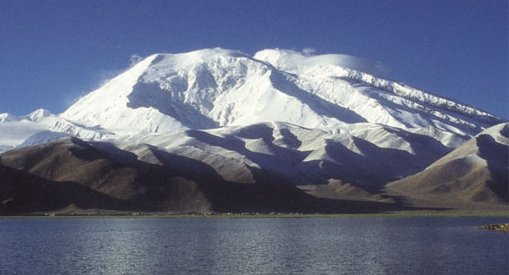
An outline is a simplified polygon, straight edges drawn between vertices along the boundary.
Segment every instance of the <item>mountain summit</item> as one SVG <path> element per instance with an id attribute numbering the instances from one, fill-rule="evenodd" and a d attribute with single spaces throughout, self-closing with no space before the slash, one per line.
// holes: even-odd
<path id="1" fill-rule="evenodd" d="M 60 116 L 68 121 L 86 128 L 100 130 L 117 135 L 176 132 L 188 129 L 208 129 L 226 126 L 237 126 L 269 121 L 285 122 L 309 128 L 316 128 L 355 123 L 376 123 L 405 129 L 426 128 L 470 137 L 486 128 L 502 121 L 494 116 L 471 107 L 418 90 L 400 83 L 390 81 L 345 67 L 344 56 L 334 54 L 309 56 L 294 51 L 273 49 L 260 51 L 252 57 L 239 52 L 221 49 L 205 49 L 181 54 L 156 54 L 148 57 L 96 90 L 81 98 Z"/>

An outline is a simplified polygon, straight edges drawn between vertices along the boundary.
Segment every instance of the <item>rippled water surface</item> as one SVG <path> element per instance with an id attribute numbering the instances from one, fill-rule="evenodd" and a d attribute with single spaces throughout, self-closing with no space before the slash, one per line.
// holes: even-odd
<path id="1" fill-rule="evenodd" d="M 509 274 L 509 234 L 483 231 L 478 227 L 486 223 L 507 222 L 508 218 L 326 218 L 280 219 L 160 218 L 19 218 L 15 219 L 0 219 L 0 274 L 151 274 L 218 273 L 222 274 L 285 273 L 382 274 Z"/>

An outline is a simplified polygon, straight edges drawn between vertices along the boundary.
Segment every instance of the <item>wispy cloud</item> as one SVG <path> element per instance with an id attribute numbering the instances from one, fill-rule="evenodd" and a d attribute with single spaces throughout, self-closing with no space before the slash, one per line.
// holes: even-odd
<path id="1" fill-rule="evenodd" d="M 300 50 L 296 50 L 276 49 L 279 51 L 284 53 L 284 63 L 286 67 L 292 68 L 304 64 L 310 65 L 317 64 L 323 65 L 326 64 L 340 66 L 375 75 L 380 77 L 384 77 L 390 72 L 390 68 L 385 65 L 381 62 L 345 54 L 317 54 L 317 50 L 313 48 L 305 48 Z"/>
<path id="2" fill-rule="evenodd" d="M 127 69 L 125 68 L 121 69 L 103 69 L 99 70 L 89 78 L 91 79 L 90 83 L 87 87 L 83 87 L 78 93 L 69 93 L 65 95 L 61 98 L 62 103 L 60 104 L 67 108 L 75 103 L 80 99 L 88 94 L 92 91 L 97 89 L 103 86 L 107 83 L 113 78 L 121 73 Z M 132 54 L 128 59 L 128 69 L 132 67 L 144 58 L 137 54 Z"/>
<path id="3" fill-rule="evenodd" d="M 129 58 L 129 67 L 133 67 L 135 65 L 143 59 L 143 57 L 137 54 L 132 54 Z"/>
<path id="4" fill-rule="evenodd" d="M 309 48 L 303 48 L 301 51 L 304 55 L 309 56 L 315 54 L 317 50 L 315 48 L 311 48 L 307 47 Z"/>

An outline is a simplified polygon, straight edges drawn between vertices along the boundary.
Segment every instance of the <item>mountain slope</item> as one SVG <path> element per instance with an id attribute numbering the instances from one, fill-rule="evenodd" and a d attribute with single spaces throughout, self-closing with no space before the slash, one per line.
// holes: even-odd
<path id="1" fill-rule="evenodd" d="M 249 169 L 256 181 L 250 183 L 226 180 L 211 167 L 202 162 L 174 154 L 152 147 L 152 157 L 161 160 L 158 164 L 148 163 L 146 158 L 141 162 L 135 154 L 114 147 L 109 143 L 88 143 L 75 138 L 65 138 L 60 140 L 15 150 L 0 155 L 0 214 L 22 214 L 48 212 L 69 213 L 124 213 L 128 211 L 184 213 L 195 212 L 203 213 L 214 212 L 307 212 L 311 213 L 350 212 L 373 212 L 407 208 L 390 201 L 385 201 L 350 199 L 344 200 L 316 198 L 307 194 L 278 176 L 269 172 L 253 168 Z"/>
<path id="2" fill-rule="evenodd" d="M 411 87 L 404 84 L 379 78 L 364 72 L 355 70 L 344 66 L 344 56 L 332 54 L 313 56 L 306 56 L 298 52 L 286 50 L 264 50 L 255 54 L 254 58 L 270 63 L 280 70 L 293 74 L 298 77 L 297 85 L 308 91 L 357 113 L 368 121 L 396 127 L 431 127 L 458 133 L 477 133 L 486 127 L 500 122 L 500 120 L 485 112 L 476 109 Z"/>
<path id="3" fill-rule="evenodd" d="M 126 210 L 130 209 L 128 204 L 86 187 L 72 182 L 56 182 L 35 176 L 25 171 L 19 170 L 0 164 L 0 215 L 10 215 L 36 213 L 40 213 L 68 208 L 72 208 L 72 210 L 81 209 Z"/>
<path id="4" fill-rule="evenodd" d="M 155 153 L 160 157 L 185 164 L 183 167 L 159 166 L 137 161 L 135 156 L 128 152 L 117 149 L 115 158 L 96 148 L 109 144 L 89 144 L 75 138 L 66 138 L 61 140 L 11 151 L 0 155 L 0 213 L 5 214 L 47 211 L 61 211 L 61 208 L 70 207 L 70 211 L 96 211 L 100 210 L 123 211 L 192 212 L 271 212 L 308 211 L 315 208 L 312 198 L 293 186 L 282 182 L 266 173 L 258 173 L 259 182 L 249 184 L 226 181 L 205 164 L 191 159 L 162 152 Z M 110 155 L 113 148 L 109 147 Z"/>
<path id="5" fill-rule="evenodd" d="M 139 159 L 154 164 L 165 163 L 160 159 L 154 157 L 154 152 L 161 150 L 205 163 L 215 169 L 217 173 L 227 180 L 251 183 L 256 181 L 250 170 L 254 169 L 274 173 L 286 181 L 295 184 L 326 184 L 333 181 L 338 181 L 368 188 L 378 187 L 390 181 L 419 171 L 440 157 L 452 150 L 435 139 L 417 132 L 413 133 L 396 128 L 371 124 L 355 124 L 319 129 L 310 129 L 286 123 L 276 122 L 244 126 L 226 127 L 210 130 L 190 130 L 171 135 L 165 134 L 131 138 L 117 143 L 120 147 L 137 155 Z"/>
<path id="6" fill-rule="evenodd" d="M 454 207 L 460 205 L 472 205 L 476 203 L 499 204 L 509 206 L 509 159 L 509 124 L 505 123 L 491 127 L 470 140 L 450 153 L 435 162 L 424 170 L 416 174 L 392 183 L 387 186 L 388 192 L 410 197 L 420 204 L 432 206 L 447 206 Z"/>

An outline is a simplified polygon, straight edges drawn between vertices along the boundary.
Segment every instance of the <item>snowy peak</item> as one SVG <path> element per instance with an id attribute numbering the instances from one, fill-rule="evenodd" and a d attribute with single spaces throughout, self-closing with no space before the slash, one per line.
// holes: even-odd
<path id="1" fill-rule="evenodd" d="M 245 125 L 268 121 L 280 121 L 310 128 L 316 128 L 353 123 L 375 123 L 406 129 L 428 128 L 430 132 L 438 130 L 465 136 L 472 136 L 486 128 L 503 121 L 487 113 L 401 84 L 376 77 L 359 69 L 368 62 L 344 55 L 313 55 L 278 49 L 260 51 L 252 57 L 239 52 L 217 48 L 178 54 L 156 54 L 150 56 L 81 99 L 62 114 L 61 118 L 84 127 L 101 129 L 119 135 L 130 135 L 144 133 L 174 133 L 189 129 L 208 129 L 226 126 Z"/>
<path id="2" fill-rule="evenodd" d="M 54 116 L 52 113 L 47 110 L 43 109 L 38 109 L 33 112 L 27 115 L 27 118 L 32 121 L 36 122 L 40 121 L 45 118 L 49 117 Z"/>
<path id="3" fill-rule="evenodd" d="M 6 113 L 0 114 L 0 153 L 11 149 L 22 143 L 26 139 L 32 135 L 49 128 L 56 116 L 52 114 L 48 111 L 43 109 L 39 109 L 29 114 L 20 116 L 14 116 Z"/>
<path id="4" fill-rule="evenodd" d="M 51 117 L 55 115 L 53 114 L 47 110 L 41 108 L 34 111 L 26 115 L 20 116 L 14 116 L 10 114 L 6 113 L 1 113 L 0 116 L 0 123 L 9 122 L 16 122 L 25 121 L 38 122 L 48 117 Z"/>

